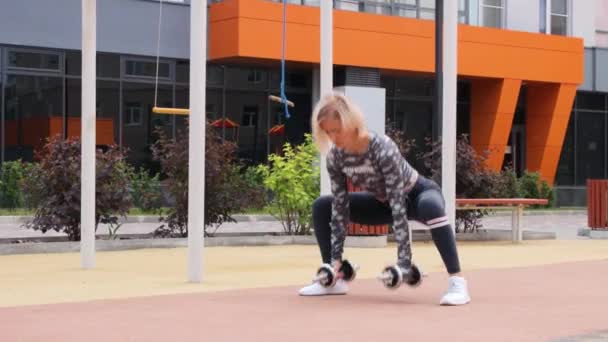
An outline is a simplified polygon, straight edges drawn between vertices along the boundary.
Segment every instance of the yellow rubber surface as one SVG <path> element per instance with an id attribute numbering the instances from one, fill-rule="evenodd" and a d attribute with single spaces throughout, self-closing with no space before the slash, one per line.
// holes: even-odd
<path id="1" fill-rule="evenodd" d="M 217 291 L 241 288 L 284 286 L 294 286 L 294 294 L 301 285 L 309 284 L 320 262 L 318 248 L 314 246 L 289 245 L 265 247 L 212 247 L 204 249 L 204 279 L 202 283 L 187 283 L 186 249 L 150 249 L 97 253 L 95 270 L 81 270 L 79 253 L 54 254 L 14 255 L 0 256 L 0 307 L 95 300 L 194 292 Z M 484 268 L 503 268 L 549 264 L 576 261 L 608 259 L 608 240 L 562 240 L 540 241 L 536 240 L 515 245 L 509 242 L 459 242 L 459 250 L 463 271 Z M 394 263 L 397 254 L 396 245 L 392 244 L 385 248 L 346 248 L 345 257 L 360 265 L 359 278 L 374 278 L 385 265 Z M 443 264 L 432 242 L 420 242 L 413 245 L 414 259 L 425 272 L 444 272 Z"/>

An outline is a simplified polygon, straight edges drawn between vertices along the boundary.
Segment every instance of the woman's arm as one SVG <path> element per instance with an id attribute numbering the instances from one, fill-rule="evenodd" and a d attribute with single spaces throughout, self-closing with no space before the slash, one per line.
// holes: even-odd
<path id="1" fill-rule="evenodd" d="M 401 167 L 402 158 L 399 150 L 396 144 L 390 139 L 383 140 L 382 149 L 379 153 L 378 163 L 385 181 L 387 197 L 392 211 L 393 221 L 393 227 L 396 240 L 398 244 L 398 260 L 397 264 L 402 268 L 409 269 L 411 265 L 411 251 L 407 213 L 406 198 L 407 194 L 405 188 L 406 187 L 405 176 Z"/>
<path id="2" fill-rule="evenodd" d="M 327 166 L 328 172 L 331 182 L 331 189 L 333 196 L 331 218 L 331 260 L 333 264 L 342 260 L 343 251 L 347 225 L 349 221 L 350 215 L 348 196 L 346 175 L 342 171 L 340 165 L 341 164 L 335 151 L 330 151 L 327 157 Z"/>

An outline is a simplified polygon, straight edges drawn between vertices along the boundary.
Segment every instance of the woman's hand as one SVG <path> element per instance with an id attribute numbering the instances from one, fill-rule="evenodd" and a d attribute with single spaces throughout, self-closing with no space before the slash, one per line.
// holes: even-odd
<path id="1" fill-rule="evenodd" d="M 342 263 L 340 260 L 336 260 L 332 262 L 332 266 L 336 276 L 336 280 L 338 279 L 342 279 L 344 276 L 343 272 L 341 271 Z"/>

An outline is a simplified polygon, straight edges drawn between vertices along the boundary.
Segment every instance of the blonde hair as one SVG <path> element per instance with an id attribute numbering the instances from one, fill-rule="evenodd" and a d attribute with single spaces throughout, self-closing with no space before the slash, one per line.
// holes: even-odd
<path id="1" fill-rule="evenodd" d="M 328 118 L 340 119 L 343 129 L 356 129 L 360 137 L 367 135 L 367 128 L 361 110 L 349 99 L 345 96 L 337 93 L 331 93 L 323 97 L 316 105 L 312 115 L 311 123 L 313 138 L 318 148 L 322 154 L 326 154 L 329 150 L 331 146 L 331 141 L 328 135 L 321 129 L 320 125 L 322 121 Z"/>

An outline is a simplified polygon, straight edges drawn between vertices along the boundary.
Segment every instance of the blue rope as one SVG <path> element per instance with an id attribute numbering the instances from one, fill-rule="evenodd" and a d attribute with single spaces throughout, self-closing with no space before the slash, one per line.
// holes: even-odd
<path id="1" fill-rule="evenodd" d="M 286 34 L 286 18 L 287 0 L 283 0 L 283 25 L 282 48 L 281 71 L 280 96 L 284 106 L 285 115 L 288 120 L 290 117 L 289 111 L 288 109 L 287 98 L 285 94 L 285 56 Z"/>

